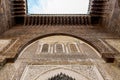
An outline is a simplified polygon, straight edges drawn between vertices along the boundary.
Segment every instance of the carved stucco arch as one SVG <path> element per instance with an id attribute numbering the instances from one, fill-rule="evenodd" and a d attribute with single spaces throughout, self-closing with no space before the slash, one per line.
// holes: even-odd
<path id="1" fill-rule="evenodd" d="M 49 34 L 45 34 L 38 36 L 34 38 L 29 39 L 29 41 L 23 45 L 20 46 L 23 46 L 19 49 L 18 54 L 20 54 L 23 49 L 27 46 L 35 41 L 40 40 L 40 39 L 52 36 L 60 36 L 58 35 L 65 36 L 72 37 L 82 41 L 86 43 L 92 47 L 97 51 L 99 52 L 99 49 L 89 40 L 91 39 L 85 38 L 84 38 L 80 36 L 75 35 L 66 33 L 51 33 Z"/>
<path id="2" fill-rule="evenodd" d="M 46 65 L 48 66 L 44 65 L 40 66 L 42 65 L 29 65 L 27 66 L 26 66 L 22 75 L 20 79 L 21 80 L 28 80 L 26 79 L 35 80 L 47 80 L 53 78 L 51 79 L 58 77 L 56 78 L 60 77 L 61 73 L 63 77 L 64 74 L 64 77 L 70 78 L 71 77 L 72 79 L 79 80 L 104 80 L 103 76 L 101 74 L 98 69 L 95 65 Z M 63 78 L 62 76 L 61 78 Z"/>
<path id="3" fill-rule="evenodd" d="M 33 42 L 40 39 L 51 36 L 60 35 L 73 37 L 81 40 L 93 47 L 96 51 L 98 51 L 103 58 L 104 58 L 104 54 L 107 53 L 108 54 L 109 52 L 111 56 L 111 51 L 108 50 L 101 41 L 101 39 L 95 38 L 91 38 L 84 36 L 79 35 L 71 33 L 67 33 L 66 32 L 62 33 L 48 33 L 44 34 L 46 33 L 42 34 L 38 35 L 38 33 L 36 36 L 32 36 L 27 38 L 27 41 L 22 41 L 24 42 L 19 44 L 20 47 L 16 50 L 18 51 L 13 54 L 16 54 L 12 57 L 7 56 L 9 57 L 4 59 L 8 61 L 5 62 L 12 62 L 16 61 L 21 52 L 21 50 L 22 52 L 24 48 Z M 114 60 L 113 59 L 109 61 L 108 60 L 112 58 L 110 57 L 110 58 L 105 56 L 106 61 L 109 62 L 113 62 Z M 10 54 L 12 53 L 7 52 Z M 111 57 L 113 58 L 115 57 Z"/>
<path id="4" fill-rule="evenodd" d="M 28 45 L 32 45 L 32 43 L 34 43 L 39 40 L 43 40 L 41 39 L 53 36 L 64 36 L 73 38 L 77 40 L 79 40 L 85 43 L 86 44 L 88 44 L 86 45 L 92 49 L 90 50 L 94 50 L 95 52 L 96 54 L 97 52 L 96 56 L 97 54 L 100 58 L 101 56 L 97 50 L 90 44 L 89 45 L 88 41 L 80 37 L 74 35 L 68 34 L 58 33 L 60 34 L 49 34 L 37 37 L 31 40 L 23 46 L 19 53 L 19 57 L 20 56 L 24 53 L 24 49 L 25 50 L 30 46 Z"/>
<path id="5" fill-rule="evenodd" d="M 78 72 L 74 70 L 68 68 L 62 67 L 56 67 L 58 68 L 54 68 L 44 72 L 35 78 L 34 80 L 40 80 L 41 77 L 44 78 L 44 76 L 49 76 L 53 77 L 51 76 L 59 74 L 59 71 L 74 78 L 77 80 L 90 80 L 89 77 L 84 74 L 80 72 Z M 45 75 L 48 73 L 50 75 Z M 50 72 L 53 72 L 51 75 Z M 53 73 L 54 73 L 55 74 L 53 74 Z"/>

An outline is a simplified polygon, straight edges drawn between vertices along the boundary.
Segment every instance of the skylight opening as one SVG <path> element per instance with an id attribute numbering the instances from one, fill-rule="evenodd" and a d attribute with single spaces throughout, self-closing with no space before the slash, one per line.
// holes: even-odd
<path id="1" fill-rule="evenodd" d="M 30 14 L 88 14 L 89 2 L 89 0 L 27 0 L 27 9 L 28 9 L 27 13 Z"/>

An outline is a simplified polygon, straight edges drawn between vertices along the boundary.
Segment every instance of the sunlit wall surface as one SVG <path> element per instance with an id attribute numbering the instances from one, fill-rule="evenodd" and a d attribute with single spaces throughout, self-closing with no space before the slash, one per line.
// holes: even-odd
<path id="1" fill-rule="evenodd" d="M 87 14 L 88 12 L 89 4 L 89 0 L 27 0 L 27 4 L 28 12 L 27 10 L 28 14 Z"/>

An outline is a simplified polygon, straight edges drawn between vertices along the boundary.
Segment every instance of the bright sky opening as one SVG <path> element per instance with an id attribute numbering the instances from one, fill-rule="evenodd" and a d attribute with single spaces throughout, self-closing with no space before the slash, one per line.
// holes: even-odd
<path id="1" fill-rule="evenodd" d="M 28 7 L 27 5 L 28 9 L 28 14 L 87 14 L 88 12 L 89 4 L 89 0 L 27 0 Z"/>

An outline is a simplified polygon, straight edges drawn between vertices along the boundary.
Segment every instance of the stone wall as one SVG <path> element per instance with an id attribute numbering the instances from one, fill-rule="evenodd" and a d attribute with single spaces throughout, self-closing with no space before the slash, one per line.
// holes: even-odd
<path id="1" fill-rule="evenodd" d="M 10 5 L 11 5 L 9 0 L 0 0 L 0 33 L 2 33 L 10 28 L 11 24 L 11 12 Z"/>
<path id="2" fill-rule="evenodd" d="M 114 6 L 114 9 L 111 14 L 113 16 L 110 16 L 109 22 L 107 26 L 104 26 L 108 29 L 107 30 L 113 33 L 115 33 L 119 35 L 120 35 L 120 5 L 119 7 L 120 3 L 120 0 L 117 0 Z"/>
<path id="3" fill-rule="evenodd" d="M 0 57 L 1 61 L 0 60 L 1 64 L 5 63 L 3 64 L 7 63 L 5 66 L 1 65 L 0 78 L 0 80 L 20 80 L 20 77 L 21 79 L 29 80 L 33 80 L 34 76 L 35 75 L 36 77 L 36 74 L 32 75 L 34 74 L 31 74 L 30 79 L 25 79 L 28 77 L 26 76 L 22 78 L 21 77 L 22 76 L 26 75 L 30 76 L 26 73 L 30 73 L 28 72 L 24 73 L 24 70 L 26 70 L 26 66 L 37 64 L 35 65 L 64 65 L 62 66 L 69 65 L 74 65 L 72 66 L 71 66 L 73 71 L 73 67 L 77 69 L 77 71 L 81 72 L 84 71 L 86 72 L 86 70 L 83 70 L 85 68 L 82 68 L 74 66 L 75 65 L 80 65 L 80 67 L 83 63 L 83 66 L 90 65 L 96 66 L 94 64 L 98 65 L 95 67 L 97 67 L 104 78 L 104 80 L 118 80 L 120 79 L 119 74 L 120 74 L 118 69 L 115 68 L 117 67 L 110 65 L 112 64 L 107 65 L 101 58 L 95 59 L 95 61 L 93 61 L 93 59 L 89 61 L 85 59 L 84 61 L 75 59 L 77 58 L 72 56 L 70 59 L 65 58 L 68 56 L 60 56 L 61 58 L 54 56 L 53 55 L 50 60 L 50 54 L 49 56 L 48 54 L 49 58 L 47 56 L 43 56 L 44 58 L 41 58 L 42 57 L 41 55 L 37 54 L 36 56 L 40 58 L 35 58 L 34 52 L 32 57 L 29 53 L 33 53 L 30 51 L 33 51 L 35 46 L 30 47 L 27 53 L 30 55 L 25 54 L 24 56 L 26 57 L 21 57 L 18 55 L 23 55 L 21 51 L 23 51 L 23 48 L 26 48 L 28 44 L 29 44 L 34 41 L 50 35 L 55 33 L 57 35 L 61 33 L 68 34 L 68 36 L 73 35 L 80 39 L 90 44 L 102 54 L 108 54 L 104 56 L 102 57 L 104 57 L 112 59 L 111 55 L 107 55 L 112 53 L 113 54 L 115 53 L 116 56 L 120 55 L 114 52 L 116 51 L 111 51 L 112 47 L 108 45 L 105 41 L 109 42 L 108 43 L 112 40 L 110 39 L 119 39 L 119 36 L 112 34 L 106 31 L 105 29 L 94 26 L 76 26 L 70 25 L 72 26 L 62 25 L 64 26 L 58 25 L 49 25 L 44 26 L 16 26 L 13 28 L 7 31 L 0 36 L 0 39 L 14 39 L 8 49 L 7 47 L 2 53 L 1 51 L 0 55 L 2 58 L 5 57 L 5 59 L 1 59 Z M 49 69 L 48 66 L 43 67 L 45 68 L 40 69 L 41 70 Z M 36 73 L 32 66 L 31 68 L 34 70 L 29 69 L 28 71 L 33 71 Z M 90 80 L 101 80 L 103 79 L 99 79 L 94 78 Z M 91 69 L 93 68 L 89 67 L 89 69 L 87 67 L 87 70 Z M 40 72 L 39 69 L 38 69 L 36 68 L 37 71 Z M 79 71 L 79 69 L 83 69 L 81 70 L 83 71 Z M 33 58 L 28 58 L 30 56 Z M 6 60 L 6 62 L 4 61 L 2 61 L 2 60 Z M 110 74 L 111 78 L 110 76 L 106 74 Z M 45 79 L 41 79 L 39 80 L 43 80 Z M 9 61 L 11 64 L 8 63 Z M 92 76 L 95 77 L 95 76 L 96 75 Z M 91 71 L 90 73 L 92 74 Z M 37 73 L 39 74 L 41 73 Z M 15 73 L 15 77 L 14 75 Z M 26 55 L 28 56 L 25 56 Z M 55 60 L 52 60 L 53 59 Z M 91 62 L 92 61 L 94 62 Z M 110 73 L 107 73 L 108 72 Z"/>

